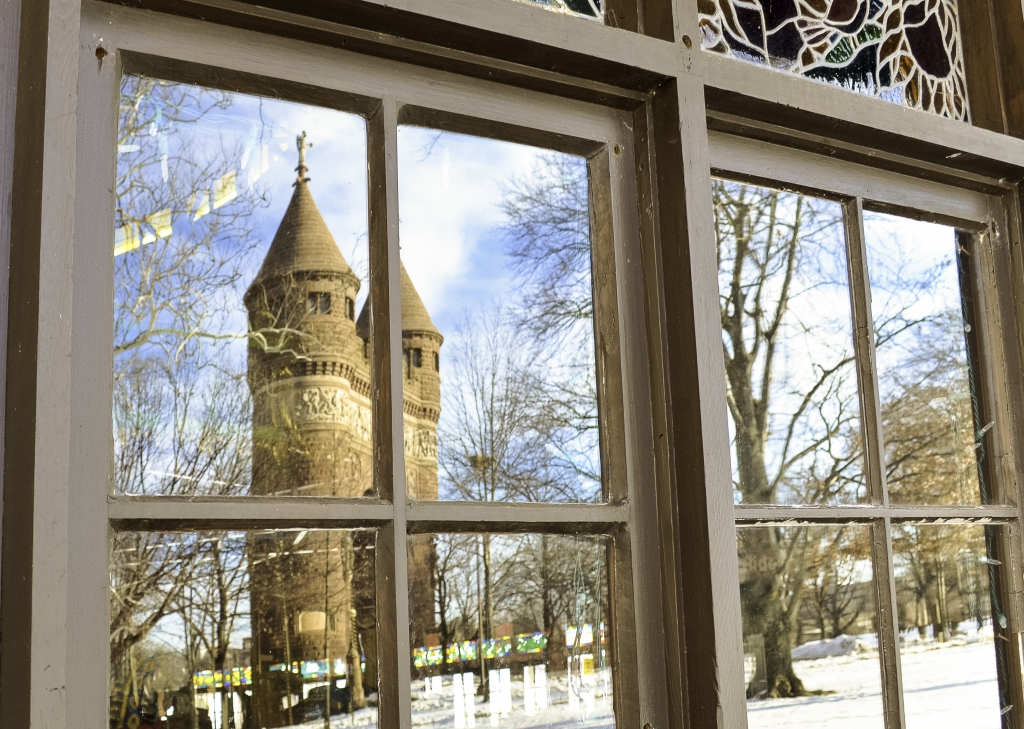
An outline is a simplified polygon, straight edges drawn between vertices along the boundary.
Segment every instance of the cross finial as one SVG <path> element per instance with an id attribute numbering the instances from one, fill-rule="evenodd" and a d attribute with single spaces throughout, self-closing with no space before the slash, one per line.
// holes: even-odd
<path id="1" fill-rule="evenodd" d="M 313 144 L 306 142 L 306 133 L 304 130 L 296 139 L 299 158 L 298 165 L 296 169 L 297 173 L 297 183 L 308 181 L 306 174 L 308 170 L 306 163 L 306 149 Z"/>

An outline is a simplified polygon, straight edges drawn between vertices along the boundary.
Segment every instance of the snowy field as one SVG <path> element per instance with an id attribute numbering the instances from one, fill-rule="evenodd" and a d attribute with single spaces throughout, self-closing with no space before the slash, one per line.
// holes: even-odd
<path id="1" fill-rule="evenodd" d="M 493 726 L 502 729 L 555 729 L 571 727 L 575 729 L 610 729 L 615 726 L 610 671 L 598 670 L 589 686 L 584 686 L 579 699 L 573 701 L 569 694 L 565 672 L 549 674 L 547 678 L 547 708 L 533 707 L 533 714 L 527 712 L 522 674 L 511 679 L 511 710 L 492 712 L 490 703 L 483 701 L 482 696 L 475 696 L 471 719 L 467 719 L 464 704 L 462 721 L 456 722 L 456 707 L 452 689 L 452 677 L 443 676 L 441 693 L 425 690 L 424 681 L 416 681 L 412 687 L 412 725 L 416 727 L 435 727 L 439 729 L 488 729 Z M 375 707 L 369 707 L 351 714 L 331 717 L 331 729 L 343 729 L 347 727 L 369 728 L 377 726 L 377 711 Z M 297 725 L 296 729 L 323 729 L 323 720 Z"/>
<path id="2" fill-rule="evenodd" d="M 994 646 L 989 640 L 965 644 L 904 645 L 901 649 L 907 729 L 997 729 L 1001 726 L 997 692 Z M 808 690 L 829 690 L 835 694 L 794 699 L 753 700 L 748 702 L 748 721 L 750 729 L 792 729 L 796 727 L 826 727 L 830 729 L 879 729 L 883 726 L 878 653 L 871 653 L 796 662 L 793 666 Z"/>
<path id="3" fill-rule="evenodd" d="M 990 639 L 971 643 L 910 643 L 901 648 L 907 729 L 999 729 L 1001 725 L 998 704 L 994 649 Z M 835 691 L 830 695 L 788 699 L 753 700 L 748 702 L 749 729 L 791 729 L 819 727 L 830 729 L 883 729 L 878 653 L 871 652 L 795 662 L 795 668 L 808 690 Z M 556 728 L 601 729 L 614 727 L 611 691 L 603 692 L 603 681 L 598 681 L 585 702 L 570 704 L 564 673 L 549 675 L 547 708 L 526 714 L 522 679 L 512 681 L 512 711 L 492 717 L 490 706 L 476 696 L 472 724 L 462 722 L 466 729 L 486 729 L 493 726 L 509 729 Z M 422 681 L 413 685 L 412 726 L 456 729 L 450 677 L 446 677 L 442 694 L 425 692 Z M 374 727 L 378 723 L 375 706 L 348 715 L 331 717 L 331 729 Z M 323 721 L 299 725 L 305 729 L 323 728 Z"/>

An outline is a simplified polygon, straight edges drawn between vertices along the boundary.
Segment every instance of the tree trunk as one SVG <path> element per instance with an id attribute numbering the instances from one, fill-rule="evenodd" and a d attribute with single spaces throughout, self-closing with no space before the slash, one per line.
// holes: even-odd
<path id="1" fill-rule="evenodd" d="M 565 631 L 560 621 L 561 616 L 553 598 L 552 593 L 559 588 L 553 578 L 551 565 L 552 559 L 549 553 L 549 540 L 548 535 L 542 535 L 541 539 L 542 545 L 540 570 L 542 589 L 542 613 L 543 625 L 547 641 L 545 652 L 550 670 L 555 671 L 566 670 Z"/>
<path id="2" fill-rule="evenodd" d="M 741 606 L 745 631 L 748 636 L 761 635 L 764 642 L 766 696 L 773 698 L 785 698 L 806 695 L 802 682 L 795 674 L 792 664 L 792 642 L 794 623 L 793 617 L 800 604 L 794 600 L 788 608 L 783 599 L 785 589 L 783 573 L 777 562 L 779 547 L 772 528 L 758 528 L 744 532 L 739 545 L 747 555 L 773 557 L 775 562 L 762 563 L 760 559 L 750 560 L 764 569 L 752 569 L 741 586 Z M 751 694 L 757 690 L 752 684 L 748 689 Z"/>
<path id="3" fill-rule="evenodd" d="M 349 652 L 350 700 L 352 710 L 361 709 L 367 705 L 363 683 L 363 677 L 356 611 L 353 607 L 350 611 L 351 618 L 350 623 L 350 648 Z"/>
<path id="4" fill-rule="evenodd" d="M 938 565 L 937 592 L 937 602 L 936 606 L 937 620 L 937 626 L 936 639 L 944 643 L 949 637 L 948 632 L 949 622 L 946 594 L 946 584 L 944 566 L 941 560 Z"/>
<path id="5" fill-rule="evenodd" d="M 767 691 L 767 696 L 771 698 L 785 698 L 805 695 L 806 692 L 801 680 L 795 674 L 792 664 L 792 647 L 790 643 L 790 632 L 784 615 L 766 627 L 765 635 L 765 652 Z"/>
<path id="6" fill-rule="evenodd" d="M 493 638 L 493 607 L 491 565 L 491 543 L 490 534 L 482 534 L 483 598 L 481 626 L 482 634 L 478 651 L 481 657 L 481 683 L 484 700 L 489 702 L 490 698 L 489 674 L 484 669 L 484 640 Z"/>

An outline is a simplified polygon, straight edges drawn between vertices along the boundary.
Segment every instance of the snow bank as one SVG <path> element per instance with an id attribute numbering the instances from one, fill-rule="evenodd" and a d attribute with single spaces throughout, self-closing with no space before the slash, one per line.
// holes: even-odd
<path id="1" fill-rule="evenodd" d="M 869 642 L 857 636 L 841 635 L 832 639 L 807 642 L 793 649 L 792 654 L 793 661 L 812 660 L 833 657 L 846 656 L 870 651 L 872 647 Z"/>
<path id="2" fill-rule="evenodd" d="M 959 645 L 945 642 L 942 649 L 920 652 L 901 652 L 904 694 L 908 729 L 1001 729 L 994 647 L 991 640 Z M 877 652 L 872 653 L 829 658 L 799 663 L 795 669 L 808 691 L 824 691 L 830 693 L 791 699 L 748 700 L 748 726 L 752 729 L 880 729 L 884 726 Z"/>

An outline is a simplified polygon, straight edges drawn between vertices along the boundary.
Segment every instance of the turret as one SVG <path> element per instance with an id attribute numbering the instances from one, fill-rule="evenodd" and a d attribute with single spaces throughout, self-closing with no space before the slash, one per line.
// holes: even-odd
<path id="1" fill-rule="evenodd" d="M 370 427 L 369 378 L 359 338 L 355 334 L 355 302 L 360 283 L 339 250 L 308 188 L 305 135 L 299 137 L 299 166 L 292 198 L 258 273 L 243 298 L 249 315 L 250 337 L 248 379 L 253 399 L 253 494 L 362 496 L 370 486 L 369 467 Z"/>
<path id="2" fill-rule="evenodd" d="M 404 266 L 401 264 L 402 346 L 403 398 L 406 466 L 408 491 L 415 499 L 438 499 L 436 427 L 440 414 L 440 353 L 443 337 L 433 322 Z M 356 333 L 367 344 L 369 340 L 369 300 L 364 305 L 356 324 Z"/>
<path id="3" fill-rule="evenodd" d="M 355 302 L 360 283 L 339 250 L 308 189 L 305 133 L 298 138 L 299 162 L 291 200 L 259 271 L 244 296 L 250 327 L 248 380 L 253 402 L 252 494 L 274 495 L 361 497 L 371 489 L 370 462 L 371 442 L 369 376 L 355 328 Z M 361 609 L 353 599 L 353 581 L 360 570 L 372 572 L 372 561 L 356 557 L 356 546 L 347 531 L 259 532 L 250 544 L 252 615 L 255 651 L 255 697 L 262 727 L 300 723 L 291 713 L 291 696 L 299 694 L 303 678 L 295 676 L 294 665 L 320 665 L 327 679 L 344 672 L 350 685 L 361 685 L 360 644 L 352 632 L 357 623 L 373 625 L 373 605 Z M 371 665 L 377 656 L 370 650 Z"/>

